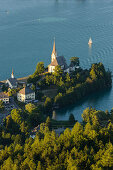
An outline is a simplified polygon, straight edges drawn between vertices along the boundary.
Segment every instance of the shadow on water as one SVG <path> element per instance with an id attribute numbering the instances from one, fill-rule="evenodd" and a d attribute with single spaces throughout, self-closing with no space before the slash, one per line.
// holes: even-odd
<path id="1" fill-rule="evenodd" d="M 109 98 L 110 94 L 111 96 L 111 90 L 112 88 L 104 90 L 103 90 L 100 92 L 95 93 L 91 94 L 90 95 L 90 96 L 85 97 L 81 100 L 75 104 L 71 105 L 61 109 L 56 110 L 56 119 L 59 120 L 68 120 L 70 114 L 73 113 L 73 116 L 74 114 L 76 120 L 81 121 L 82 119 L 81 120 L 81 115 L 84 109 L 88 107 L 92 107 L 98 109 L 102 109 L 98 107 L 100 101 L 102 101 L 102 100 L 106 98 L 106 99 Z M 106 101 L 104 100 L 103 103 L 104 106 L 106 107 Z M 107 108 L 105 108 L 106 111 Z"/>

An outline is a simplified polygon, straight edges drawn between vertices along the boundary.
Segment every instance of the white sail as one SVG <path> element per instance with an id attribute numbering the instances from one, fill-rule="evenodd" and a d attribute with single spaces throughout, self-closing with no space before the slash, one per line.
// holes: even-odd
<path id="1" fill-rule="evenodd" d="M 92 39 L 90 37 L 88 44 L 92 44 Z"/>

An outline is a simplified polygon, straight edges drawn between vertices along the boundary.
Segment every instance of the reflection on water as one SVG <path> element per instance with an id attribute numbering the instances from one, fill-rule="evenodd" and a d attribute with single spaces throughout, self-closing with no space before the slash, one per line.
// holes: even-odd
<path id="1" fill-rule="evenodd" d="M 89 56 L 91 56 L 91 54 L 92 44 L 89 44 Z"/>
<path id="2" fill-rule="evenodd" d="M 81 114 L 84 112 L 82 111 L 88 107 L 92 107 L 100 110 L 103 109 L 101 110 L 106 110 L 106 109 L 110 110 L 112 109 L 111 105 L 110 105 L 111 104 L 113 95 L 112 88 L 101 92 L 99 92 L 92 94 L 89 96 L 84 98 L 84 99 L 77 103 L 68 107 L 61 109 L 56 111 L 56 119 L 59 120 L 68 120 L 70 113 L 73 113 L 75 117 L 76 120 L 81 121 L 82 121 L 82 119 Z M 109 105 L 109 100 L 110 102 L 110 103 Z"/>
<path id="3" fill-rule="evenodd" d="M 89 62 L 91 62 L 92 58 L 92 44 L 89 44 L 88 47 L 89 47 L 88 50 L 88 54 Z"/>

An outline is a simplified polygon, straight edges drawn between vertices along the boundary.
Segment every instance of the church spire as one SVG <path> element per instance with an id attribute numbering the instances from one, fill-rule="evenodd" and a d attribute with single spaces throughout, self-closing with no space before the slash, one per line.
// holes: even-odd
<path id="1" fill-rule="evenodd" d="M 54 40 L 53 49 L 51 57 L 51 63 L 57 56 L 57 55 L 55 43 L 55 37 Z"/>
<path id="2" fill-rule="evenodd" d="M 55 37 L 54 40 L 53 48 L 52 55 L 53 53 L 56 54 L 56 50 L 55 43 Z"/>
<path id="3" fill-rule="evenodd" d="M 12 68 L 12 71 L 11 78 L 14 78 L 14 73 Z"/>

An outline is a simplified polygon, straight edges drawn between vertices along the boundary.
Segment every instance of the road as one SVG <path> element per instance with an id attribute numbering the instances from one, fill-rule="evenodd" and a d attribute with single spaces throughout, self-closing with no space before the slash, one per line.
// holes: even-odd
<path id="1" fill-rule="evenodd" d="M 11 110 L 15 109 L 19 109 L 19 107 L 14 100 L 14 98 L 12 97 L 10 97 L 10 103 L 5 105 L 5 110 L 1 113 L 0 114 L 0 124 L 1 124 L 4 118 L 8 116 L 11 112 Z"/>

